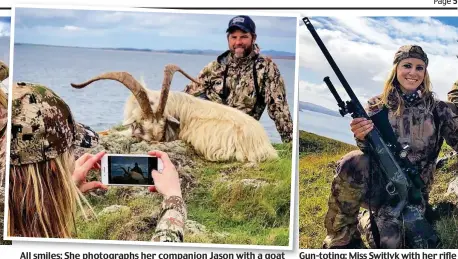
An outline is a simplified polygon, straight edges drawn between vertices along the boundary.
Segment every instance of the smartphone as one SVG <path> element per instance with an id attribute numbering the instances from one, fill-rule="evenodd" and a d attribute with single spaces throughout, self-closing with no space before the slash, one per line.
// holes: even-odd
<path id="1" fill-rule="evenodd" d="M 102 183 L 106 185 L 141 186 L 152 186 L 154 183 L 151 173 L 152 170 L 156 170 L 162 173 L 163 167 L 162 161 L 156 157 L 147 155 L 131 154 L 107 154 L 102 157 L 101 164 Z"/>

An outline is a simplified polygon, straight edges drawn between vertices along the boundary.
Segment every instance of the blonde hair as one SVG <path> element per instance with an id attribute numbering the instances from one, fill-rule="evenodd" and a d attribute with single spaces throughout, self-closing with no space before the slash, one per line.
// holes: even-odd
<path id="1" fill-rule="evenodd" d="M 83 202 L 89 204 L 77 187 L 72 178 L 72 174 L 75 160 L 73 150 L 70 150 L 49 161 L 17 166 L 11 165 L 9 182 L 10 184 L 9 190 L 8 231 L 8 236 L 59 238 L 71 238 L 75 229 L 75 218 L 78 205 L 82 210 L 84 217 Z"/>
<path id="2" fill-rule="evenodd" d="M 388 77 L 385 81 L 383 91 L 381 96 L 380 101 L 372 105 L 372 107 L 379 107 L 382 105 L 384 105 L 391 109 L 396 109 L 395 115 L 400 116 L 403 112 L 404 107 L 405 103 L 401 95 L 397 90 L 395 84 L 399 84 L 397 77 L 397 66 L 400 63 L 393 65 Z M 431 83 L 429 74 L 427 70 L 425 70 L 425 75 L 422 83 L 423 87 L 420 87 L 422 99 L 424 100 L 427 110 L 431 109 L 433 104 L 432 100 L 433 95 Z M 390 96 L 395 96 L 396 100 L 397 107 L 391 107 L 389 100 L 388 100 Z"/>
<path id="3" fill-rule="evenodd" d="M 2 90 L 4 89 L 0 89 L 0 105 L 4 107 L 3 108 L 7 109 L 8 105 L 8 99 L 7 94 Z"/>

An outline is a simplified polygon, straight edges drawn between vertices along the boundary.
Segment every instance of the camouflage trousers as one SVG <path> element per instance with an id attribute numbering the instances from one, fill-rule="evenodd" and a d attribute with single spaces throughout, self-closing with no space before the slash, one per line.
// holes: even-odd
<path id="1" fill-rule="evenodd" d="M 380 248 L 387 248 L 394 249 L 403 247 L 403 223 L 397 218 L 390 216 L 388 212 L 390 207 L 386 204 L 388 195 L 385 190 L 385 182 L 380 176 L 379 171 L 371 161 L 370 156 L 365 154 L 358 150 L 356 150 L 347 154 L 339 161 L 331 188 L 331 193 L 328 203 L 328 211 L 325 218 L 325 227 L 327 231 L 327 235 L 324 241 L 323 248 L 341 247 L 347 245 L 356 240 L 361 240 L 361 236 L 363 235 L 371 248 L 376 248 L 372 233 L 368 208 L 370 207 L 374 214 L 375 221 L 379 232 Z M 361 207 L 366 210 L 360 211 Z"/>

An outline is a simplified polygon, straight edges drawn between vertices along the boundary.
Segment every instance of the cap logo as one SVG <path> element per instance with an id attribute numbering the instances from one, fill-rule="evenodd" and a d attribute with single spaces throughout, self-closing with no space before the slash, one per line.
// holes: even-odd
<path id="1" fill-rule="evenodd" d="M 240 22 L 238 23 L 244 23 L 244 18 L 242 17 L 237 17 L 232 20 L 232 24 Z"/>

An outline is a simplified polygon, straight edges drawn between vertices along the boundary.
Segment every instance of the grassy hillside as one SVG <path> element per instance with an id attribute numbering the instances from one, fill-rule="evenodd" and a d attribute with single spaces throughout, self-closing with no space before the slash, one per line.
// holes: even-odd
<path id="1" fill-rule="evenodd" d="M 181 177 L 183 194 L 188 208 L 188 219 L 186 223 L 185 242 L 199 243 L 274 245 L 283 246 L 288 245 L 289 229 L 292 144 L 279 144 L 274 146 L 279 151 L 280 159 L 255 165 L 235 162 L 225 163 L 206 162 L 188 146 L 180 141 L 152 146 L 145 143 L 133 143 L 119 135 L 113 134 L 103 138 L 101 145 L 90 152 L 108 150 L 113 153 L 144 153 L 150 150 L 157 149 L 167 152 L 175 165 Z M 131 240 L 146 241 L 150 240 L 158 219 L 159 208 L 162 197 L 156 193 L 149 193 L 144 187 L 112 187 L 105 193 L 94 193 L 86 195 L 98 217 L 85 220 L 81 215 L 77 220 L 77 238 L 115 240 Z"/>
<path id="2" fill-rule="evenodd" d="M 300 151 L 299 172 L 299 248 L 321 248 L 324 239 L 326 235 L 326 231 L 324 227 L 324 218 L 327 211 L 327 203 L 330 192 L 330 188 L 334 173 L 336 162 L 346 153 L 358 147 L 303 131 L 300 131 L 299 147 Z M 431 193 L 430 202 L 441 217 L 436 223 L 436 227 L 444 244 L 444 248 L 458 248 L 458 211 L 455 209 L 450 209 L 457 201 L 457 197 L 452 195 L 445 196 L 448 184 L 456 175 L 456 170 L 458 167 L 458 161 L 456 158 L 450 160 L 445 166 L 436 172 L 435 181 Z M 451 151 L 450 147 L 444 145 L 441 156 Z"/>

